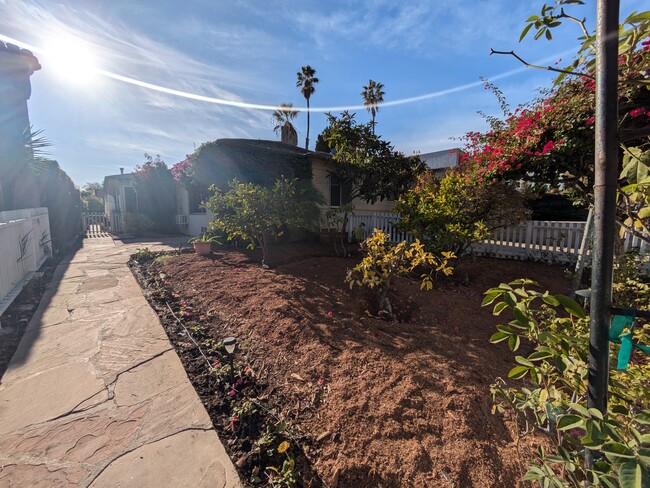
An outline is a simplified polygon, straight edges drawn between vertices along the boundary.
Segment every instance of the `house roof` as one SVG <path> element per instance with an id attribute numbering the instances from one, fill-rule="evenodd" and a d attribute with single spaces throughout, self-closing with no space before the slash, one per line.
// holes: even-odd
<path id="1" fill-rule="evenodd" d="M 459 148 L 453 148 L 444 150 L 426 153 L 419 155 L 420 159 L 431 169 L 437 170 L 457 166 L 459 160 L 460 150 Z"/>
<path id="2" fill-rule="evenodd" d="M 278 154 L 291 155 L 296 155 L 309 156 L 324 159 L 331 159 L 331 154 L 318 151 L 307 150 L 298 146 L 277 141 L 254 139 L 225 138 L 214 141 L 221 145 L 256 151 L 266 151 Z"/>

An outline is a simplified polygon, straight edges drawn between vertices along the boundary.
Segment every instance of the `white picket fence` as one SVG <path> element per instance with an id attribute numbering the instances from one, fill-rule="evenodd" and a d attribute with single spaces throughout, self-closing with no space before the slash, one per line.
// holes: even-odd
<path id="1" fill-rule="evenodd" d="M 490 238 L 478 243 L 472 244 L 472 250 L 475 254 L 489 256 L 517 259 L 527 259 L 567 263 L 576 262 L 585 228 L 585 222 L 565 221 L 527 221 L 517 225 L 496 229 Z"/>
<path id="2" fill-rule="evenodd" d="M 0 276 L 0 315 L 2 315 L 34 274 L 51 254 L 49 216 L 47 208 L 32 208 L 19 210 L 0 212 Z"/>
<path id="3" fill-rule="evenodd" d="M 102 212 L 82 212 L 82 227 L 84 230 L 86 237 L 95 237 L 104 236 L 110 233 L 120 233 L 124 231 L 124 214 L 121 212 L 110 212 L 106 213 Z"/>
<path id="4" fill-rule="evenodd" d="M 533 260 L 566 263 L 575 263 L 580 249 L 586 222 L 568 221 L 527 221 L 517 225 L 496 229 L 488 240 L 471 244 L 471 252 L 478 255 L 515 259 L 529 259 Z M 396 230 L 396 225 L 400 218 L 399 214 L 387 213 L 356 213 L 350 217 L 348 228 L 348 236 L 351 241 L 357 236 L 366 237 L 371 234 L 374 228 L 380 229 L 389 235 L 392 243 L 404 241 L 413 242 L 412 236 Z M 643 253 L 650 253 L 650 246 L 638 237 L 625 233 L 623 244 L 626 251 L 636 249 Z M 587 259 L 590 253 L 587 247 Z"/>
<path id="5" fill-rule="evenodd" d="M 390 242 L 395 243 L 403 241 L 411 242 L 415 239 L 407 233 L 398 231 L 396 226 L 400 218 L 399 214 L 390 213 L 368 212 L 355 212 L 349 216 L 348 225 L 348 238 L 351 243 L 354 240 L 363 240 L 371 234 L 375 228 L 381 230 L 390 236 Z"/>

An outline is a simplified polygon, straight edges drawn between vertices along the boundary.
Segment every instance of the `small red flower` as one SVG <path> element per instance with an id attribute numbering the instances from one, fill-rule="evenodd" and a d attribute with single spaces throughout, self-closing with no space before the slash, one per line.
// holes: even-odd
<path id="1" fill-rule="evenodd" d="M 322 386 L 324 383 L 324 379 L 322 378 L 320 378 L 317 382 L 319 386 Z"/>
<path id="2" fill-rule="evenodd" d="M 629 113 L 629 116 L 633 118 L 635 118 L 645 114 L 645 109 L 643 108 L 638 108 L 633 110 L 632 109 Z"/>
<path id="3" fill-rule="evenodd" d="M 236 393 L 235 390 L 231 390 L 227 392 L 228 396 L 233 397 L 237 394 Z"/>
<path id="4" fill-rule="evenodd" d="M 593 116 L 590 116 L 585 122 L 585 126 L 589 126 L 594 124 L 594 120 L 595 120 Z"/>
<path id="5" fill-rule="evenodd" d="M 328 317 L 333 317 L 333 313 L 332 311 L 328 311 L 327 314 Z"/>

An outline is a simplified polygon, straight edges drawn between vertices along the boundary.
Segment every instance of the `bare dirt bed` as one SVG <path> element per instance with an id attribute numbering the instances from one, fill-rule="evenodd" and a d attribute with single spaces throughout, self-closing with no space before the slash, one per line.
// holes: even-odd
<path id="1" fill-rule="evenodd" d="M 488 344 L 499 318 L 480 305 L 484 291 L 503 282 L 529 276 L 554 293 L 567 293 L 569 284 L 561 267 L 527 262 L 482 258 L 462 260 L 454 276 L 440 281 L 432 291 L 420 291 L 417 281 L 400 279 L 392 303 L 402 312 L 398 321 L 369 316 L 366 293 L 356 288 L 352 291 L 342 282 L 347 268 L 353 266 L 359 258 L 334 258 L 327 247 L 315 245 L 292 245 L 273 250 L 277 258 L 272 269 L 261 269 L 258 254 L 235 250 L 220 251 L 205 259 L 189 253 L 168 258 L 161 267 L 174 291 L 191 303 L 216 340 L 234 334 L 243 346 L 240 358 L 266 383 L 282 416 L 311 439 L 307 454 L 314 469 L 328 484 L 343 487 L 416 487 L 433 486 L 494 487 L 519 486 L 526 462 L 534 454 L 529 440 L 516 447 L 516 428 L 511 420 L 491 413 L 489 386 L 497 376 L 506 377 L 514 362 L 506 346 Z"/>

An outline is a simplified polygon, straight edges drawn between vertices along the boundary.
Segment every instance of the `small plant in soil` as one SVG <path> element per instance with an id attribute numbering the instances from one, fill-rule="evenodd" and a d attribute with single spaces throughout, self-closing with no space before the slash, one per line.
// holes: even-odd
<path id="1" fill-rule="evenodd" d="M 393 311 L 388 296 L 392 282 L 396 277 L 409 274 L 419 267 L 429 267 L 430 271 L 421 275 L 421 289 L 432 290 L 434 274 L 440 272 L 450 276 L 453 272 L 453 268 L 447 264 L 455 257 L 453 253 L 443 252 L 441 257 L 437 257 L 432 253 L 425 251 L 419 240 L 409 244 L 403 241 L 396 245 L 391 245 L 387 234 L 378 229 L 374 229 L 373 234 L 362 243 L 362 248 L 367 254 L 360 263 L 352 269 L 348 269 L 345 281 L 351 289 L 355 286 L 365 286 L 376 293 L 378 309 L 391 315 Z"/>

